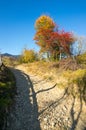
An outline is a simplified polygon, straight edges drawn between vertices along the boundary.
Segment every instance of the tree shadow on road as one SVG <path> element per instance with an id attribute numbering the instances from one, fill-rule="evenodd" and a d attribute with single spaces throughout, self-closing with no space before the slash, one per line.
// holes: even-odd
<path id="1" fill-rule="evenodd" d="M 44 112 L 46 113 L 49 108 L 49 111 L 54 111 L 52 110 L 56 108 L 54 107 L 57 107 L 61 105 L 64 101 L 66 102 L 70 96 L 71 96 L 72 101 L 70 103 L 71 107 L 70 108 L 70 113 L 68 114 L 70 114 L 68 118 L 70 117 L 71 123 L 70 128 L 69 126 L 65 126 L 66 130 L 76 130 L 77 127 L 77 130 L 86 130 L 86 123 L 85 125 L 86 120 L 80 123 L 82 124 L 79 124 L 79 123 L 81 119 L 80 118 L 82 117 L 80 117 L 82 113 L 83 102 L 82 95 L 81 91 L 79 89 L 80 96 L 78 100 L 79 101 L 78 104 L 78 109 L 75 109 L 76 102 L 77 98 L 73 95 L 71 95 L 69 93 L 69 87 L 67 87 L 64 92 L 62 96 L 56 100 L 51 102 L 48 106 L 47 104 L 47 107 L 40 111 L 39 115 L 41 116 Z M 68 107 L 66 103 L 65 106 L 66 104 L 66 109 Z"/>
<path id="2" fill-rule="evenodd" d="M 39 115 L 43 114 L 47 109 L 52 107 L 55 108 L 56 107 L 62 103 L 62 101 L 66 100 L 66 99 L 68 96 L 68 88 L 66 88 L 65 91 L 61 97 L 55 101 L 51 102 L 48 106 L 41 111 L 40 111 Z"/>
<path id="3" fill-rule="evenodd" d="M 16 79 L 16 83 L 17 93 L 15 97 L 15 102 L 10 111 L 10 114 L 8 113 L 9 114 L 7 120 L 7 126 L 6 130 L 41 130 L 40 123 L 38 117 L 38 109 L 37 100 L 33 85 L 29 77 L 29 76 L 22 72 L 16 69 L 12 69 L 12 71 L 14 74 Z M 32 100 L 30 97 L 30 91 L 32 91 Z"/>
<path id="4" fill-rule="evenodd" d="M 38 120 L 38 107 L 36 95 L 33 85 L 30 79 L 29 75 L 26 74 L 22 72 L 23 75 L 26 79 L 26 81 L 28 85 L 28 93 L 29 91 L 28 96 L 29 99 L 28 99 L 30 102 L 31 109 L 30 107 L 31 112 L 29 113 L 30 115 L 31 121 L 30 119 L 29 125 L 29 129 L 27 127 L 27 130 L 37 130 L 41 130 L 39 118 Z M 30 99 L 30 91 L 32 93 L 32 97 Z"/>
<path id="5" fill-rule="evenodd" d="M 33 122 L 34 124 L 33 125 L 34 129 L 32 130 L 41 130 L 40 125 L 40 123 L 38 119 L 39 118 L 38 105 L 37 101 L 37 97 L 36 97 L 38 93 L 39 93 L 51 90 L 52 89 L 56 86 L 56 84 L 53 86 L 46 89 L 38 90 L 40 91 L 35 92 L 34 87 L 32 81 L 31 81 L 29 76 L 27 74 L 23 73 L 23 74 L 26 78 L 29 84 L 29 88 L 31 92 L 31 95 L 28 96 L 31 97 L 33 102 L 32 105 L 32 112 L 33 110 L 32 114 L 33 112 L 32 119 L 33 117 Z"/>
<path id="6" fill-rule="evenodd" d="M 75 113 L 76 113 L 74 109 L 75 101 L 75 96 L 73 96 L 73 100 L 72 105 L 70 111 L 71 121 L 72 119 L 71 129 L 69 130 L 75 130 L 77 126 L 79 120 L 82 110 L 82 98 L 80 96 L 80 101 L 79 110 L 77 110 L 77 114 L 75 118 Z"/>
<path id="7" fill-rule="evenodd" d="M 80 84 L 78 86 L 78 94 L 79 92 L 78 102 L 79 106 L 78 104 L 78 108 L 76 111 L 75 108 L 76 103 L 77 95 L 74 95 L 72 94 L 73 99 L 70 111 L 71 121 L 72 119 L 71 129 L 69 130 L 77 130 L 75 129 L 80 130 L 86 130 L 86 119 L 83 117 L 82 117 L 84 120 L 82 124 L 80 123 L 82 122 L 81 118 L 83 111 L 83 104 L 86 103 L 85 101 L 86 99 L 84 101 L 83 95 Z M 85 94 L 84 96 L 86 96 Z M 72 87 L 73 89 L 73 86 Z"/>
<path id="8" fill-rule="evenodd" d="M 33 85 L 33 83 L 31 81 L 29 76 L 25 74 L 23 75 L 26 75 L 30 84 L 30 88 L 32 92 L 32 95 L 28 95 L 32 97 L 33 101 L 33 108 L 35 121 L 36 119 L 40 127 L 39 119 L 38 121 L 39 116 L 43 114 L 47 109 L 52 109 L 58 106 L 68 99 L 70 95 L 69 93 L 70 89 L 69 91 L 70 88 L 68 87 L 66 88 L 63 94 L 60 98 L 55 101 L 51 102 L 49 105 L 39 112 L 38 112 L 37 97 L 36 99 L 37 94 L 47 91 L 51 90 L 52 89 L 56 86 L 56 84 L 53 86 L 47 89 L 43 89 L 36 92 L 35 91 Z M 82 93 L 81 90 L 79 90 L 80 96 L 78 100 L 79 102 L 78 110 L 75 109 L 76 99 L 77 98 L 73 95 L 70 96 L 72 96 L 72 100 L 71 104 L 70 113 L 71 123 L 70 130 L 76 130 L 76 128 L 80 127 L 84 127 L 82 128 L 78 128 L 81 130 L 85 130 L 86 127 L 81 125 L 82 126 L 78 126 L 79 120 L 80 122 L 80 117 L 82 113 L 83 101 Z M 39 130 L 41 129 L 36 129 Z"/>

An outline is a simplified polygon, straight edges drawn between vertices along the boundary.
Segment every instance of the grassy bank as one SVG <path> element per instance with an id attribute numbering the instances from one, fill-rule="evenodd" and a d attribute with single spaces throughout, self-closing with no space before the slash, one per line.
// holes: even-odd
<path id="1" fill-rule="evenodd" d="M 77 65 L 76 61 L 75 63 L 68 61 L 67 65 L 66 63 L 64 61 L 63 63 L 65 63 L 62 67 L 62 63 L 61 62 L 61 66 L 59 66 L 58 62 L 49 62 L 39 61 L 37 62 L 30 63 L 26 64 L 23 64 L 23 66 L 22 71 L 25 67 L 25 70 L 27 70 L 27 72 L 38 76 L 43 78 L 44 79 L 51 80 L 49 81 L 57 83 L 57 87 L 61 88 L 62 89 L 67 89 L 68 87 L 68 94 L 72 94 L 72 95 L 82 99 L 86 102 L 86 69 L 82 67 L 81 69 L 81 65 L 77 66 Z M 74 70 L 66 69 L 65 71 L 64 67 L 65 65 L 67 69 L 67 66 L 68 66 Z"/>
<path id="2" fill-rule="evenodd" d="M 3 65 L 0 69 L 0 130 L 3 128 L 1 127 L 5 127 L 6 123 L 6 119 L 9 109 L 13 102 L 13 98 L 15 94 L 16 90 L 15 85 L 15 78 L 11 71 L 6 67 L 4 66 Z"/>

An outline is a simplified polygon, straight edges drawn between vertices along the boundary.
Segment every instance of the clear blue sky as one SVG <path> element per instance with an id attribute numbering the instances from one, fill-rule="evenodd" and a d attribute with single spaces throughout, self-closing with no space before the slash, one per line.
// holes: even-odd
<path id="1" fill-rule="evenodd" d="M 33 42 L 33 38 L 35 33 L 34 25 L 35 21 L 39 16 L 44 14 L 47 15 L 48 15 L 53 18 L 54 21 L 58 24 L 60 29 L 63 29 L 67 31 L 72 31 L 79 35 L 85 35 L 86 37 L 86 0 L 0 0 L 0 51 L 3 53 L 8 52 L 6 53 L 16 54 L 20 54 L 23 48 L 26 47 L 30 49 L 33 49 L 38 50 L 37 46 L 36 45 L 34 40 Z"/>

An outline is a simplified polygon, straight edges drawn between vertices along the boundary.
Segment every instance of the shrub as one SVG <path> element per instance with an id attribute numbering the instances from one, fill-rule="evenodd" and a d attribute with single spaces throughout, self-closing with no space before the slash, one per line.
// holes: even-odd
<path id="1" fill-rule="evenodd" d="M 85 53 L 83 54 L 82 54 L 78 56 L 77 55 L 77 59 L 78 63 L 82 64 L 86 64 L 86 53 Z"/>
<path id="2" fill-rule="evenodd" d="M 37 54 L 33 51 L 35 50 L 32 50 L 24 49 L 22 55 L 21 55 L 19 60 L 20 60 L 21 63 L 25 63 L 32 62 L 36 60 L 37 60 Z"/>
<path id="3" fill-rule="evenodd" d="M 84 69 L 79 69 L 75 71 L 67 71 L 63 72 L 63 77 L 66 78 L 68 82 L 67 81 L 67 85 L 69 89 L 69 93 L 71 93 L 71 94 L 80 98 L 82 98 L 86 103 L 86 70 Z"/>

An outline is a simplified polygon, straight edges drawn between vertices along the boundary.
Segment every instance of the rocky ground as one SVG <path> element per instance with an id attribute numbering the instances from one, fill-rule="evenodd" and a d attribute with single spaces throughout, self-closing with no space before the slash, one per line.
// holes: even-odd
<path id="1" fill-rule="evenodd" d="M 39 78 L 35 73 L 34 75 L 27 72 L 26 69 L 18 68 L 24 70 L 22 71 L 16 69 L 12 70 L 15 75 L 17 83 L 17 94 L 15 97 L 15 103 L 11 110 L 10 114 L 8 117 L 7 126 L 7 130 L 86 130 L 86 106 L 81 99 L 78 99 L 78 101 L 75 97 L 68 95 L 68 89 L 64 90 L 59 88 L 58 87 L 54 82 L 50 82 L 49 80 L 45 80 L 41 77 Z"/>

